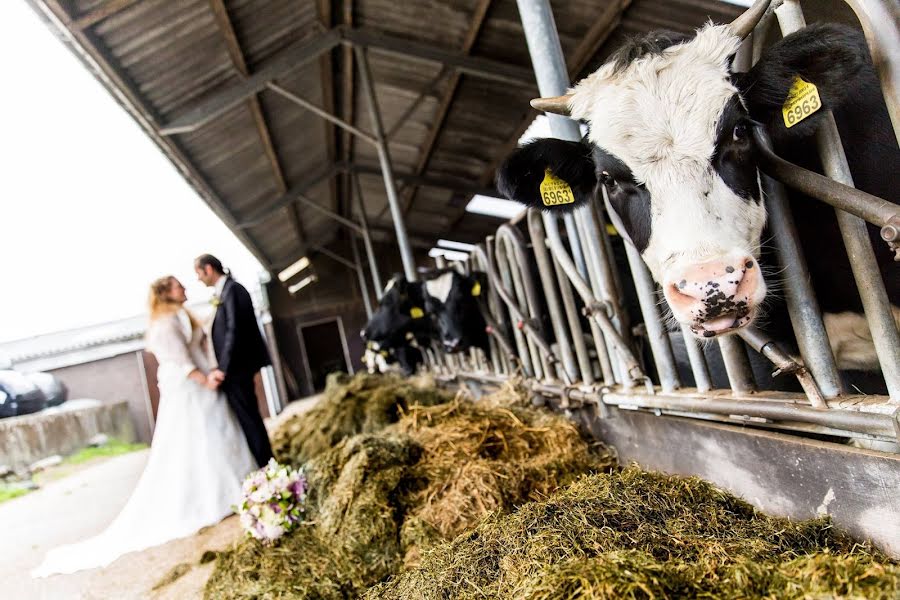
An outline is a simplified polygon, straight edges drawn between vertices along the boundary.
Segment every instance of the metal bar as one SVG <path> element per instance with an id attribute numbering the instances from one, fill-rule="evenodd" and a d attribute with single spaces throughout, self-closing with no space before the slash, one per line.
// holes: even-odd
<path id="1" fill-rule="evenodd" d="M 544 225 L 547 217 L 534 210 L 528 210 L 527 219 L 528 228 L 543 290 L 544 297 L 555 336 L 560 347 L 560 351 L 565 365 L 574 365 L 574 359 L 565 330 L 557 287 L 553 285 L 553 273 L 550 256 L 546 244 L 546 235 Z M 564 282 L 560 280 L 560 289 Z"/>
<path id="2" fill-rule="evenodd" d="M 533 73 L 528 69 L 511 65 L 505 62 L 471 56 L 398 37 L 368 28 L 344 29 L 342 32 L 345 43 L 353 43 L 355 50 L 364 47 L 409 58 L 441 63 L 459 72 L 479 78 L 522 87 L 530 87 L 534 85 Z"/>
<path id="3" fill-rule="evenodd" d="M 768 224 L 774 235 L 774 243 L 785 274 L 780 278 L 784 286 L 787 308 L 801 355 L 825 397 L 835 397 L 842 393 L 841 381 L 828 340 L 818 301 L 812 287 L 806 262 L 799 244 L 793 216 L 788 207 L 784 188 L 779 182 L 761 174 L 768 215 Z"/>
<path id="4" fill-rule="evenodd" d="M 699 343 L 690 331 L 689 326 L 681 324 L 681 330 L 696 386 L 697 390 L 701 392 L 707 392 L 713 387 L 705 357 Z"/>
<path id="5" fill-rule="evenodd" d="M 386 140 L 392 139 L 397 132 L 401 130 L 407 119 L 420 107 L 427 97 L 435 92 L 441 80 L 449 73 L 449 69 L 443 68 L 439 72 L 425 87 L 419 95 L 397 120 L 391 128 L 386 133 Z"/>
<path id="6" fill-rule="evenodd" d="M 731 336 L 719 337 L 718 341 L 729 382 L 733 392 L 742 394 L 755 392 L 756 388 L 748 358 L 743 342 L 738 338 Z"/>
<path id="7" fill-rule="evenodd" d="M 788 186 L 875 225 L 883 228 L 900 227 L 900 210 L 897 205 L 870 194 L 791 163 L 776 155 L 763 136 L 758 127 L 753 127 L 752 131 L 759 153 L 760 165 L 763 171 Z M 822 126 L 819 130 L 823 131 L 826 127 Z"/>
<path id="8" fill-rule="evenodd" d="M 362 265 L 361 258 L 357 245 L 356 236 L 351 235 L 349 239 L 353 255 L 353 259 L 357 273 L 360 290 L 363 300 L 366 313 L 368 319 L 372 318 L 373 310 L 371 300 L 369 296 L 364 269 Z"/>
<path id="9" fill-rule="evenodd" d="M 579 314 L 576 307 L 574 295 L 571 285 L 558 261 L 554 258 L 553 263 L 556 281 L 558 285 L 570 332 L 580 373 L 580 380 L 584 383 L 590 385 L 594 383 L 593 370 L 583 333 Z M 610 381 L 612 374 L 608 358 L 598 350 L 598 358 L 601 365 L 605 381 Z M 576 379 L 576 372 L 569 375 Z"/>
<path id="10" fill-rule="evenodd" d="M 871 245 L 866 225 L 861 219 L 870 220 L 865 216 L 851 211 L 837 210 L 836 215 L 868 323 L 871 335 L 891 400 L 900 404 L 900 334 L 894 321 L 891 307 Z M 853 179 L 832 112 L 827 111 L 823 122 L 816 133 L 816 141 L 826 175 L 853 191 Z M 805 28 L 805 21 L 799 3 L 794 0 L 787 0 L 776 12 L 783 34 Z M 897 206 L 891 204 L 892 220 L 900 226 L 900 216 L 897 212 Z M 883 227 L 888 223 L 875 223 Z M 879 199 L 883 206 L 888 203 Z M 844 208 L 834 203 L 835 208 Z"/>
<path id="11" fill-rule="evenodd" d="M 356 47 L 354 50 L 359 68 L 360 77 L 374 132 L 378 142 L 376 146 L 384 180 L 387 195 L 397 236 L 397 240 L 406 277 L 408 281 L 416 281 L 418 277 L 415 268 L 415 261 L 409 241 L 396 188 L 390 156 L 385 139 L 381 118 L 367 57 L 364 48 Z"/>
<path id="12" fill-rule="evenodd" d="M 266 88 L 267 83 L 293 70 L 338 46 L 341 40 L 341 35 L 337 28 L 311 36 L 306 40 L 296 43 L 290 48 L 280 53 L 254 74 L 240 82 L 202 101 L 189 111 L 159 128 L 159 133 L 164 136 L 194 131 L 224 112 Z"/>
<path id="13" fill-rule="evenodd" d="M 780 348 L 777 343 L 754 327 L 748 327 L 741 330 L 738 335 L 753 349 L 770 360 L 778 368 L 772 376 L 780 374 L 794 374 L 797 378 L 813 407 L 827 409 L 827 404 L 816 383 L 803 365 L 798 363 Z"/>
<path id="14" fill-rule="evenodd" d="M 331 114 L 327 111 L 300 97 L 273 82 L 267 82 L 266 87 L 301 107 L 338 126 L 363 140 L 368 142 L 373 145 L 377 145 L 379 140 L 337 117 Z"/>
<path id="15" fill-rule="evenodd" d="M 342 171 L 340 165 L 330 165 L 306 180 L 292 187 L 279 197 L 253 213 L 238 224 L 239 229 L 246 229 L 258 226 L 277 213 L 282 209 L 290 206 L 297 200 L 297 196 Z"/>
<path id="16" fill-rule="evenodd" d="M 490 317 L 492 322 L 497 323 L 497 327 L 502 331 L 502 325 L 496 322 L 501 321 L 499 303 L 496 292 L 492 286 L 488 286 L 486 305 L 479 304 L 485 319 L 486 323 L 490 324 L 488 318 Z M 505 348 L 503 354 L 500 353 L 499 343 L 495 336 L 489 331 L 489 342 L 491 353 L 490 357 L 494 373 L 499 374 L 509 374 L 509 369 L 507 363 L 508 358 L 505 353 Z M 474 253 L 470 255 L 470 260 L 474 269 L 487 273 L 487 265 L 482 263 L 483 256 Z M 488 241 L 488 250 L 492 249 L 492 245 L 493 238 L 489 236 Z"/>
<path id="17" fill-rule="evenodd" d="M 539 357 L 532 356 L 532 345 L 523 331 L 526 318 L 516 300 L 509 291 L 512 286 L 512 276 L 510 266 L 506 256 L 496 244 L 493 256 L 489 257 L 490 267 L 500 275 L 500 279 L 496 282 L 495 286 L 502 299 L 506 303 L 512 319 L 517 322 L 513 330 L 513 335 L 520 360 L 525 367 L 536 376 L 541 377 Z"/>
<path id="18" fill-rule="evenodd" d="M 360 185 L 358 174 L 353 173 L 351 181 L 358 203 L 361 234 L 368 260 L 375 293 L 377 300 L 380 301 L 383 295 L 383 287 L 376 256 L 374 250 L 370 234 L 368 221 L 362 189 Z"/>
<path id="19" fill-rule="evenodd" d="M 301 203 L 343 225 L 349 228 L 354 232 L 361 233 L 363 228 L 352 220 L 348 219 L 337 213 L 319 205 L 309 198 L 302 194 L 298 194 L 296 200 Z"/>
<path id="20" fill-rule="evenodd" d="M 353 262 L 334 252 L 323 246 L 313 245 L 312 249 L 325 255 L 355 271 L 358 269 L 357 265 Z"/>
<path id="21" fill-rule="evenodd" d="M 855 13 L 861 24 L 875 66 L 880 76 L 883 94 L 893 126 L 896 139 L 900 144 L 900 90 L 900 27 L 900 8 L 896 1 L 888 2 L 881 0 L 845 0 Z"/>
<path id="22" fill-rule="evenodd" d="M 897 439 L 893 415 L 849 410 L 820 410 L 791 401 L 775 400 L 760 397 L 749 403 L 746 399 L 733 399 L 716 396 L 681 393 L 665 393 L 651 394 L 637 390 L 631 391 L 588 391 L 577 388 L 566 388 L 560 385 L 534 382 L 530 384 L 531 392 L 559 398 L 566 397 L 587 404 L 604 404 L 628 409 L 675 410 L 685 413 L 720 415 L 727 417 L 753 417 L 778 422 L 815 424 L 847 432 Z M 501 378 L 472 373 L 457 373 L 455 377 L 472 379 L 501 385 L 505 380 Z"/>

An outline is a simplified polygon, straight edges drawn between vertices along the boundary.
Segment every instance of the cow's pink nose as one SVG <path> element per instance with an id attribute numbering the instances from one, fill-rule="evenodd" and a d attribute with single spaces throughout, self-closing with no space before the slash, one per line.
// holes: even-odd
<path id="1" fill-rule="evenodd" d="M 748 324 L 752 317 L 751 311 L 756 303 L 762 280 L 758 264 L 752 257 L 746 256 L 741 258 L 721 259 L 686 266 L 668 273 L 663 287 L 665 296 L 675 316 L 680 322 L 689 323 L 696 334 L 708 337 Z"/>

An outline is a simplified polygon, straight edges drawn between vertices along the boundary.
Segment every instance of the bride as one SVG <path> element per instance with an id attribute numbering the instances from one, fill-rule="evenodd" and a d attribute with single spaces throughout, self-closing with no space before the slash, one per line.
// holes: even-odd
<path id="1" fill-rule="evenodd" d="M 31 573 L 35 577 L 107 566 L 122 555 L 193 534 L 203 527 L 214 524 L 232 512 L 231 507 L 239 502 L 243 478 L 257 467 L 245 438 L 223 395 L 208 384 L 206 373 L 212 369 L 206 349 L 206 337 L 196 319 L 183 306 L 186 300 L 185 289 L 176 278 L 167 275 L 151 284 L 149 305 L 151 321 L 146 338 L 148 351 L 154 354 L 159 362 L 158 375 L 160 398 L 155 430 L 147 464 L 129 500 L 121 512 L 102 533 L 86 541 L 50 550 L 42 565 Z"/>

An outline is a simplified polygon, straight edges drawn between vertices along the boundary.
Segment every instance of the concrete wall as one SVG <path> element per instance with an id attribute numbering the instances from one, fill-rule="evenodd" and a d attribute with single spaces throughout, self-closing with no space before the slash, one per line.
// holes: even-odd
<path id="1" fill-rule="evenodd" d="M 117 401 L 71 410 L 53 409 L 30 415 L 0 420 L 0 463 L 17 469 L 25 467 L 40 459 L 57 454 L 66 455 L 85 447 L 91 438 L 101 433 L 129 442 L 136 441 L 128 404 L 124 401 Z"/>
<path id="2" fill-rule="evenodd" d="M 127 402 L 132 420 L 133 427 L 139 441 L 149 443 L 152 433 L 152 418 L 148 403 L 147 384 L 142 367 L 143 361 L 141 350 L 83 364 L 57 369 L 50 371 L 64 382 L 69 389 L 69 398 L 90 398 L 99 400 L 104 403 Z"/>

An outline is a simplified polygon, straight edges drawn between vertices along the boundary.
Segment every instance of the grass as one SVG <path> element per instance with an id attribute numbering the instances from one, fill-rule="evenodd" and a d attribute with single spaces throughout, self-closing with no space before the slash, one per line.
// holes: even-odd
<path id="1" fill-rule="evenodd" d="M 147 448 L 147 445 L 142 443 L 129 443 L 113 438 L 111 438 L 107 443 L 101 446 L 84 448 L 65 458 L 62 464 L 73 465 L 79 465 L 96 459 L 116 456 L 140 450 Z"/>
<path id="2" fill-rule="evenodd" d="M 0 503 L 6 502 L 15 498 L 28 494 L 31 490 L 5 484 L 0 484 Z"/>

